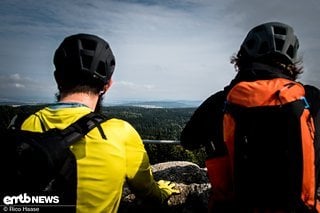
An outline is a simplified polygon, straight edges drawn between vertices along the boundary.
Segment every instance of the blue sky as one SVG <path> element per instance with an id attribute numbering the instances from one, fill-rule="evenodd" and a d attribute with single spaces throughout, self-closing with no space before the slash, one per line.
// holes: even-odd
<path id="1" fill-rule="evenodd" d="M 108 41 L 116 57 L 117 66 L 113 77 L 114 83 L 110 90 L 105 97 L 105 102 L 111 102 L 127 100 L 203 100 L 227 84 L 235 74 L 234 68 L 229 62 L 230 56 L 237 52 L 242 41 L 251 28 L 261 23 L 271 21 L 281 21 L 293 26 L 300 41 L 300 54 L 303 58 L 305 71 L 299 80 L 304 83 L 320 87 L 320 74 L 318 62 L 320 58 L 320 5 L 318 0 L 218 0 L 95 0 L 91 1 L 83 0 L 0 0 L 0 101 L 17 100 L 54 101 L 54 95 L 57 91 L 53 75 L 54 68 L 52 60 L 55 49 L 66 36 L 77 33 L 90 33 L 98 35 Z"/>

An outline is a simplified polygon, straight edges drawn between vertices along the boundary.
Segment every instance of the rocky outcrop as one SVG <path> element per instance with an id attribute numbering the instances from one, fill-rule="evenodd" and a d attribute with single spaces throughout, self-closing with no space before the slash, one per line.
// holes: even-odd
<path id="1" fill-rule="evenodd" d="M 171 196 L 167 206 L 157 206 L 153 204 L 151 205 L 139 199 L 132 194 L 129 188 L 125 186 L 124 189 L 123 198 L 120 207 L 120 212 L 124 213 L 131 212 L 162 212 L 169 213 L 173 212 L 190 213 L 196 212 L 198 213 L 207 212 L 208 200 L 211 188 L 206 172 L 206 170 L 193 163 L 184 161 L 176 161 L 172 162 L 160 163 L 152 166 L 154 177 L 157 180 L 163 179 L 164 180 L 168 180 L 176 183 L 176 187 L 180 190 L 179 194 Z"/>

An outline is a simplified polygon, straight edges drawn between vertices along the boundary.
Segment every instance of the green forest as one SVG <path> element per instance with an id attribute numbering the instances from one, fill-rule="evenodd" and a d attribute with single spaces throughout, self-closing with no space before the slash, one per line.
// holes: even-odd
<path id="1" fill-rule="evenodd" d="M 147 108 L 128 106 L 113 106 L 111 107 L 103 107 L 102 112 L 110 118 L 116 118 L 125 120 L 131 124 L 139 133 L 142 139 L 163 140 L 179 140 L 180 134 L 184 126 L 196 108 Z M 206 155 L 204 149 L 201 149 L 193 151 L 189 151 L 182 148 L 182 146 L 175 144 L 145 144 L 145 147 L 148 153 L 150 159 L 150 163 L 154 164 L 162 162 L 179 160 L 188 161 L 195 163 L 204 168 L 204 163 Z M 45 105 L 25 105 L 17 107 L 2 105 L 4 106 L 0 106 L 0 119 L 1 117 L 0 129 L 1 133 L 8 125 L 12 117 L 19 113 L 31 113 L 41 109 Z"/>

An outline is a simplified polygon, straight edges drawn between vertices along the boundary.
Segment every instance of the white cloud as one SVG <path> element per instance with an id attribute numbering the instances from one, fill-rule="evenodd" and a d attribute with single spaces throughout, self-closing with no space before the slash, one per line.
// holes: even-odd
<path id="1" fill-rule="evenodd" d="M 144 85 L 138 84 L 131 82 L 124 81 L 114 82 L 114 87 L 122 87 L 126 89 L 133 90 L 146 90 L 144 89 L 148 90 L 152 89 L 156 86 L 148 84 Z"/>
<path id="2" fill-rule="evenodd" d="M 15 74 L 13 74 L 9 76 L 9 80 L 10 79 L 14 81 L 21 81 L 22 80 L 19 74 L 17 73 Z"/>
<path id="3" fill-rule="evenodd" d="M 14 87 L 19 88 L 25 88 L 25 86 L 21 84 L 17 83 L 16 84 L 15 82 Z"/>
<path id="4" fill-rule="evenodd" d="M 41 81 L 40 82 L 37 78 L 25 77 L 19 73 L 14 73 L 16 74 L 6 75 L 0 75 L 0 96 L 1 98 L 6 97 L 10 97 L 10 96 L 14 97 L 21 96 L 25 95 L 29 97 L 33 95 L 37 97 L 40 96 L 46 96 L 48 97 L 53 95 L 54 93 L 55 88 L 53 84 Z"/>

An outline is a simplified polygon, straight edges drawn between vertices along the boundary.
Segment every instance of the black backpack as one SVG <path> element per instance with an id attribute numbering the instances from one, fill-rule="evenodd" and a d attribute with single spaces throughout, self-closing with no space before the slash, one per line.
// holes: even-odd
<path id="1" fill-rule="evenodd" d="M 21 203 L 28 205 L 54 205 L 68 207 L 68 212 L 75 211 L 77 178 L 76 161 L 75 157 L 69 148 L 73 144 L 78 141 L 92 129 L 97 126 L 101 134 L 100 123 L 104 122 L 107 118 L 103 115 L 92 112 L 82 117 L 74 123 L 70 125 L 65 129 L 61 130 L 55 128 L 42 133 L 21 130 L 19 125 L 12 125 L 2 136 L 0 155 L 1 163 L 1 173 L 0 188 L 2 205 L 21 205 Z M 13 199 L 9 198 L 13 196 L 21 196 L 20 203 Z M 39 196 L 45 196 L 39 200 Z M 61 207 L 57 210 L 61 211 Z"/>

